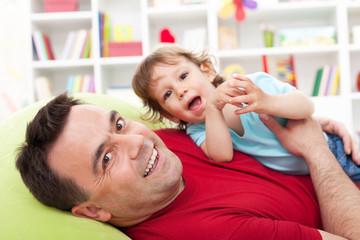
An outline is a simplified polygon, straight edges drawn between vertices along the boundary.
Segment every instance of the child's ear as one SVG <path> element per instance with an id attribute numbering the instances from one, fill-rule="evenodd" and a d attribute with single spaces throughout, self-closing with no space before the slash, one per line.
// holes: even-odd
<path id="1" fill-rule="evenodd" d="M 165 111 L 160 111 L 160 114 L 171 121 L 175 123 L 179 123 L 180 121 L 180 119 L 172 115 Z"/>
<path id="2" fill-rule="evenodd" d="M 200 66 L 200 70 L 206 75 L 210 82 L 213 82 L 215 78 L 216 74 L 215 70 L 210 67 L 207 63 L 202 63 Z"/>

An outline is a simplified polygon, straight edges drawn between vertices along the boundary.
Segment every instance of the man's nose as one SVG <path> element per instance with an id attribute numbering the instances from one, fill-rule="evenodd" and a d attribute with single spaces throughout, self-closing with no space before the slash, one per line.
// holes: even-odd
<path id="1" fill-rule="evenodd" d="M 137 158 L 143 146 L 145 141 L 144 136 L 140 135 L 117 135 L 114 139 L 120 150 L 121 151 L 125 151 L 126 155 L 132 160 L 138 159 Z"/>

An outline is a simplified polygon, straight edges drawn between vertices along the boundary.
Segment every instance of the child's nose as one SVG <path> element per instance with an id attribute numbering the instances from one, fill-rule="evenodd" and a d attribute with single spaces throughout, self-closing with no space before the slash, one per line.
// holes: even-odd
<path id="1" fill-rule="evenodd" d="M 178 90 L 178 94 L 179 98 L 181 98 L 182 99 L 188 91 L 186 88 L 181 88 Z"/>

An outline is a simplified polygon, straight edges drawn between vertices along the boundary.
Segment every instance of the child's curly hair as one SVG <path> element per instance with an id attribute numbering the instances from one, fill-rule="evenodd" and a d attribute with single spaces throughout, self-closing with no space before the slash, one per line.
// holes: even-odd
<path id="1" fill-rule="evenodd" d="M 132 80 L 132 87 L 136 95 L 140 97 L 145 107 L 147 107 L 147 112 L 144 114 L 143 119 L 156 123 L 163 123 L 164 117 L 160 113 L 161 111 L 166 112 L 157 101 L 150 96 L 149 89 L 149 84 L 152 79 L 151 78 L 153 67 L 159 64 L 174 65 L 180 62 L 182 56 L 183 57 L 191 61 L 199 67 L 203 64 L 205 64 L 216 73 L 215 66 L 214 68 L 215 57 L 211 55 L 205 50 L 198 53 L 194 53 L 178 46 L 173 44 L 171 45 L 165 45 L 158 48 L 148 56 L 138 65 Z M 221 75 L 217 74 L 212 84 L 216 87 L 225 81 Z M 186 129 L 187 122 L 181 121 L 178 125 L 178 129 Z"/>

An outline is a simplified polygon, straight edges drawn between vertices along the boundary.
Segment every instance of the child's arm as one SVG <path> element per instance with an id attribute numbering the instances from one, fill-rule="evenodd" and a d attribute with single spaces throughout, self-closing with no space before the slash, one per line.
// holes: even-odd
<path id="1" fill-rule="evenodd" d="M 309 97 L 308 97 L 300 91 L 296 90 L 291 91 L 283 94 L 277 95 L 273 95 L 265 93 L 254 83 L 247 77 L 242 75 L 235 75 L 233 79 L 229 83 L 232 87 L 237 88 L 243 88 L 243 94 L 233 98 L 230 101 L 231 104 L 241 107 L 243 102 L 249 105 L 245 107 L 234 112 L 237 114 L 243 114 L 249 112 L 264 113 L 280 117 L 292 119 L 302 119 L 308 117 L 312 115 L 314 111 L 314 104 Z"/>
<path id="2" fill-rule="evenodd" d="M 238 95 L 237 90 L 233 88 L 226 82 L 216 88 L 215 92 L 207 99 L 206 112 L 206 119 L 205 123 L 206 129 L 206 140 L 201 144 L 201 148 L 208 158 L 216 162 L 230 162 L 233 157 L 233 149 L 232 142 L 229 130 L 222 111 L 225 106 L 229 101 L 234 96 Z M 238 118 L 240 117 L 233 115 Z"/>

